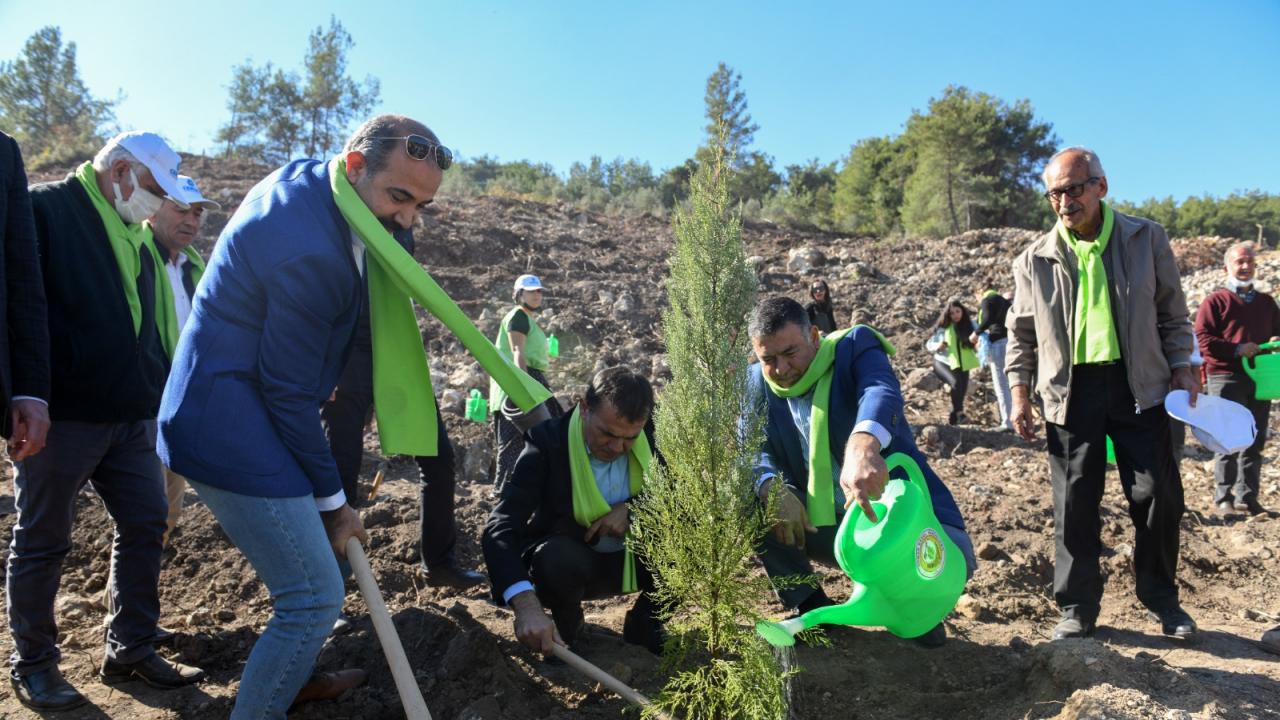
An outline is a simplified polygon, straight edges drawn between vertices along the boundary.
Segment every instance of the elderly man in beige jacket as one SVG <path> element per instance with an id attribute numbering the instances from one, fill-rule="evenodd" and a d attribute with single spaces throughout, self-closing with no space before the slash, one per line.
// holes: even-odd
<path id="1" fill-rule="evenodd" d="M 1052 230 L 1034 242 L 1014 262 L 1015 299 L 1007 318 L 1009 341 L 1005 370 L 1013 393 L 1013 428 L 1026 440 L 1034 439 L 1031 399 L 1032 383 L 1043 404 L 1054 504 L 1056 552 L 1054 594 L 1063 616 L 1053 632 L 1054 640 L 1093 635 L 1104 589 L 1099 567 L 1101 548 L 1099 507 L 1106 473 L 1106 439 L 1112 438 L 1122 486 L 1135 528 L 1134 561 L 1137 595 L 1167 636 L 1186 640 L 1196 634 L 1196 624 L 1181 606 L 1175 576 L 1179 547 L 1179 523 L 1184 507 L 1181 479 L 1171 451 L 1170 425 L 1161 403 L 1171 388 L 1188 390 L 1193 404 L 1200 385 L 1190 368 L 1193 335 L 1178 271 L 1164 228 L 1151 221 L 1114 212 L 1104 201 L 1108 181 L 1096 153 L 1074 146 L 1054 154 L 1044 171 L 1045 195 L 1059 220 Z"/>

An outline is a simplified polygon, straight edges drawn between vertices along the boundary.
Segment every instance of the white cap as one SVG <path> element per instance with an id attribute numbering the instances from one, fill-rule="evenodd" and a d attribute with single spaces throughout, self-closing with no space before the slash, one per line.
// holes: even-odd
<path id="1" fill-rule="evenodd" d="M 195 182 L 191 177 L 183 175 L 178 175 L 181 197 L 175 199 L 189 206 L 201 204 L 207 209 L 220 210 L 220 204 L 203 196 Z"/>
<path id="2" fill-rule="evenodd" d="M 1191 426 L 1193 434 L 1207 449 L 1220 454 L 1234 454 L 1252 446 L 1258 431 L 1252 412 L 1243 405 L 1221 397 L 1198 393 L 1195 407 L 1190 407 L 1188 391 L 1184 390 L 1172 390 L 1165 398 L 1164 405 L 1169 415 Z"/>
<path id="3" fill-rule="evenodd" d="M 531 274 L 523 274 L 516 279 L 514 286 L 514 291 L 529 290 L 540 290 L 544 289 L 538 277 Z"/>
<path id="4" fill-rule="evenodd" d="M 150 132 L 134 131 L 118 135 L 113 139 L 139 162 L 146 166 L 156 181 L 170 198 L 182 204 L 186 204 L 180 185 L 178 169 L 181 161 L 180 157 L 160 136 Z"/>

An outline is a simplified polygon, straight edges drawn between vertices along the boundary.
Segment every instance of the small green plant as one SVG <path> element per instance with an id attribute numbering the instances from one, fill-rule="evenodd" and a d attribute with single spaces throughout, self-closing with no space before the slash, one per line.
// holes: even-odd
<path id="1" fill-rule="evenodd" d="M 645 497 L 634 509 L 632 545 L 656 572 L 658 601 L 669 611 L 666 665 L 673 675 L 654 704 L 663 710 L 698 720 L 774 720 L 785 716 L 788 670 L 781 669 L 769 646 L 752 629 L 771 587 L 766 577 L 753 570 L 753 556 L 772 512 L 761 512 L 754 494 L 752 467 L 760 446 L 762 419 L 757 409 L 744 406 L 748 350 L 745 319 L 755 300 L 757 281 L 747 261 L 739 223 L 727 192 L 723 142 L 693 176 L 689 207 L 676 211 L 673 221 L 675 239 L 663 328 L 672 378 L 659 398 L 655 415 L 658 448 L 665 461 L 647 482 Z"/>

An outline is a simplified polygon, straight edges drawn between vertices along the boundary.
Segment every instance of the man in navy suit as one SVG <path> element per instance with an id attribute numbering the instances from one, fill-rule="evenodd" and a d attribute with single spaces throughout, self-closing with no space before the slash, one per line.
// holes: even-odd
<path id="1" fill-rule="evenodd" d="M 754 351 L 760 362 L 749 368 L 748 385 L 751 398 L 762 405 L 765 413 L 765 439 L 756 469 L 757 493 L 762 501 L 769 497 L 775 483 L 784 483 L 779 499 L 777 524 L 765 539 L 761 559 L 770 578 L 813 574 L 810 557 L 833 563 L 835 532 L 846 508 L 856 501 L 871 518 L 876 517 L 870 502 L 879 498 L 889 478 L 883 455 L 900 452 L 911 456 L 924 472 L 938 520 L 964 554 L 970 575 L 976 566 L 972 545 L 953 497 L 915 445 L 911 428 L 904 418 L 901 390 L 889 360 L 887 344 L 871 327 L 857 326 L 835 340 L 830 368 L 830 390 L 824 403 L 815 394 L 825 385 L 808 372 L 824 341 L 801 305 L 788 297 L 764 299 L 753 311 L 748 326 Z M 817 508 L 805 501 L 810 472 L 811 417 L 825 403 L 827 441 L 830 449 L 831 501 L 835 507 Z M 779 589 L 779 597 L 786 606 L 803 612 L 832 603 L 820 586 L 800 585 Z M 927 647 L 936 647 L 946 639 L 942 624 L 916 640 Z M 802 382 L 813 384 L 805 393 L 787 393 Z M 823 520 L 810 519 L 813 509 L 822 512 Z"/>
<path id="2" fill-rule="evenodd" d="M 358 515 L 346 501 L 339 472 L 321 424 L 320 409 L 336 386 L 351 349 L 363 303 L 364 245 L 336 205 L 327 162 L 299 159 L 274 172 L 252 189 L 220 236 L 194 300 L 192 311 L 176 351 L 161 407 L 159 452 L 166 465 L 184 476 L 269 587 L 275 611 L 245 666 L 233 717 L 282 717 L 294 701 L 335 695 L 365 678 L 361 670 L 311 678 L 315 659 L 339 612 L 344 594 L 339 562 L 348 538 L 367 539 Z M 439 152 L 410 155 L 413 150 L 441 148 L 435 135 L 423 124 L 405 117 L 386 115 L 367 120 L 349 141 L 344 154 L 347 178 L 366 207 L 392 233 L 410 228 L 422 207 L 431 202 L 443 178 Z"/>

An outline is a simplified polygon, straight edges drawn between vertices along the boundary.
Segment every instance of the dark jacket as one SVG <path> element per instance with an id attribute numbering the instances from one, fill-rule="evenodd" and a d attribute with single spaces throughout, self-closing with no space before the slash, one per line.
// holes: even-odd
<path id="1" fill-rule="evenodd" d="M 834 332 L 838 326 L 835 318 L 833 305 L 829 303 L 824 307 L 820 306 L 815 302 L 811 302 L 806 305 L 806 311 L 811 323 L 818 328 L 824 334 L 828 334 Z"/>
<path id="2" fill-rule="evenodd" d="M 573 515 L 568 436 L 571 412 L 541 423 L 526 433 L 526 443 L 500 499 L 492 511 L 482 535 L 482 546 L 494 597 L 501 603 L 503 592 L 517 582 L 529 580 L 528 570 L 523 559 L 525 553 L 552 535 L 567 535 L 581 539 L 587 528 L 578 524 Z M 652 419 L 643 429 L 654 453 L 654 462 L 660 461 L 654 441 Z"/>
<path id="3" fill-rule="evenodd" d="M 65 180 L 31 187 L 31 195 L 48 309 L 52 383 L 50 414 L 54 423 L 60 420 L 105 423 L 155 419 L 168 363 L 155 322 L 155 270 L 150 258 L 141 258 L 137 286 L 141 309 L 140 331 L 135 332 L 119 269 L 101 218 L 80 181 L 73 174 Z"/>
<path id="4" fill-rule="evenodd" d="M 975 331 L 976 335 L 987 331 L 989 341 L 994 342 L 1007 339 L 1007 330 L 1005 326 L 1005 319 L 1011 303 L 1001 295 L 995 294 L 984 297 L 980 303 L 979 314 L 980 321 Z"/>
<path id="5" fill-rule="evenodd" d="M 232 492 L 257 497 L 332 496 L 343 486 L 320 420 L 320 408 L 335 387 L 351 350 L 361 306 L 361 278 L 353 257 L 351 230 L 334 202 L 326 162 L 299 159 L 276 171 L 252 189 L 222 232 L 197 291 L 190 316 L 178 343 L 159 417 L 158 453 L 167 467 L 191 479 Z"/>
<path id="6" fill-rule="evenodd" d="M 50 397 L 49 341 L 45 293 L 39 265 L 35 232 L 26 176 L 19 147 L 11 137 L 0 132 L 0 437 L 8 438 L 12 431 L 9 405 L 13 395 L 25 395 L 48 401 Z"/>
<path id="7" fill-rule="evenodd" d="M 879 341 L 871 331 L 863 327 L 858 327 L 837 343 L 828 413 L 828 435 L 833 455 L 843 458 L 846 443 L 859 422 L 867 420 L 875 421 L 891 434 L 891 443 L 881 451 L 884 456 L 899 452 L 906 453 L 916 461 L 925 476 L 937 518 L 944 524 L 964 530 L 964 522 L 953 497 L 916 445 L 911 428 L 903 413 L 903 400 L 897 378 Z M 760 364 L 756 363 L 749 367 L 748 381 L 750 396 L 767 407 L 764 445 L 762 449 L 775 470 L 781 471 L 784 481 L 803 493 L 808 483 L 808 460 L 787 401 L 768 390 L 763 378 Z M 762 478 L 766 468 L 762 463 L 756 470 Z"/>

